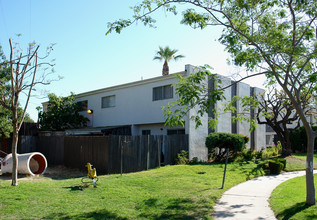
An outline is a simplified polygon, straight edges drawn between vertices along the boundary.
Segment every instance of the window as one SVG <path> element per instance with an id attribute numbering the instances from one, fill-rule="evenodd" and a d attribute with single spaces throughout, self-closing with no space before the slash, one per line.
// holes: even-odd
<path id="1" fill-rule="evenodd" d="M 88 100 L 83 100 L 85 101 L 80 101 L 76 103 L 78 105 L 79 109 L 79 111 L 87 111 L 88 107 Z"/>
<path id="2" fill-rule="evenodd" d="M 167 131 L 167 135 L 181 135 L 185 134 L 185 129 L 168 129 Z"/>
<path id="3" fill-rule="evenodd" d="M 151 130 L 142 130 L 142 135 L 151 135 Z"/>
<path id="4" fill-rule="evenodd" d="M 172 85 L 165 85 L 167 86 L 162 86 L 153 88 L 153 101 L 160 100 L 168 99 L 173 98 L 173 89 Z"/>
<path id="5" fill-rule="evenodd" d="M 115 107 L 115 95 L 110 96 L 102 97 L 101 102 L 102 109 L 103 108 Z"/>

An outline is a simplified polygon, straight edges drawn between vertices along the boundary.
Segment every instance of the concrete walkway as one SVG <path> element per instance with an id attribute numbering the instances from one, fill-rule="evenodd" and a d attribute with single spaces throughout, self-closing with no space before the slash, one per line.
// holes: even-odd
<path id="1" fill-rule="evenodd" d="M 276 219 L 274 214 L 269 205 L 268 200 L 272 192 L 277 186 L 283 182 L 292 178 L 305 175 L 305 171 L 298 171 L 294 172 L 290 172 L 277 175 L 266 176 L 260 177 L 244 182 L 233 187 L 224 193 L 217 203 L 215 207 L 214 206 L 215 212 L 212 216 L 216 219 L 223 219 L 230 220 L 228 219 L 245 220 Z"/>

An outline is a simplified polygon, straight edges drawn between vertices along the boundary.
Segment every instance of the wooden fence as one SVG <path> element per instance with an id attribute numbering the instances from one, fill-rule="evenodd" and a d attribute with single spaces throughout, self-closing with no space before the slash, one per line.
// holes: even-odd
<path id="1" fill-rule="evenodd" d="M 36 139 L 36 151 L 40 152 L 45 156 L 47 160 L 49 165 L 63 165 L 64 163 L 64 147 L 65 149 L 64 142 L 64 136 L 37 136 Z"/>
<path id="2" fill-rule="evenodd" d="M 57 165 L 62 164 L 69 167 L 85 169 L 85 165 L 88 161 L 97 169 L 98 173 L 103 174 L 125 173 L 145 170 L 158 167 L 162 164 L 166 165 L 174 163 L 174 159 L 181 150 L 188 150 L 188 135 L 152 136 L 67 136 L 63 137 L 59 136 L 38 136 L 36 144 L 37 146 L 37 151 L 41 152 L 46 156 L 48 163 Z"/>

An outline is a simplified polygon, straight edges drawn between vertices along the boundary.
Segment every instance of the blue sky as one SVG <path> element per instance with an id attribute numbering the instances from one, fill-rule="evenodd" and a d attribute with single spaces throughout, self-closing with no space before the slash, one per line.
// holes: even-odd
<path id="1" fill-rule="evenodd" d="M 221 29 L 214 27 L 210 27 L 203 30 L 195 30 L 187 26 L 180 24 L 181 14 L 176 16 L 160 11 L 153 16 L 157 20 L 156 29 L 145 27 L 141 24 L 134 25 L 126 29 L 120 34 L 115 33 L 105 36 L 107 29 L 107 23 L 118 19 L 131 17 L 132 13 L 129 7 L 134 5 L 139 1 L 131 0 L 93 0 L 89 1 L 77 0 L 56 0 L 52 1 L 34 0 L 0 0 L 0 43 L 7 57 L 9 56 L 8 39 L 12 38 L 17 40 L 22 47 L 33 41 L 38 42 L 44 50 L 51 43 L 56 43 L 49 59 L 55 59 L 55 67 L 56 75 L 61 75 L 63 79 L 41 88 L 60 96 L 66 96 L 72 92 L 76 94 L 88 91 L 140 80 L 160 76 L 163 64 L 152 60 L 159 46 L 168 46 L 173 49 L 177 49 L 185 58 L 178 61 L 169 63 L 171 73 L 183 71 L 186 64 L 199 65 L 208 64 L 214 68 L 214 72 L 224 75 L 230 75 L 236 73 L 237 69 L 228 65 L 226 60 L 229 56 L 224 51 L 224 47 L 216 40 L 220 37 Z M 33 119 L 37 120 L 37 112 L 35 108 L 48 99 L 32 98 L 28 110 Z M 246 83 L 260 87 L 263 81 L 253 79 Z M 23 34 L 19 39 L 16 34 Z"/>

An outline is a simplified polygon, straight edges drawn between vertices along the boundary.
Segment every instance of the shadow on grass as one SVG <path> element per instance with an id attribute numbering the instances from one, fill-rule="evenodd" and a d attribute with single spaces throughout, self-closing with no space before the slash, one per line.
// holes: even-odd
<path id="1" fill-rule="evenodd" d="M 254 178 L 257 177 L 263 176 L 268 174 L 268 170 L 262 169 L 265 167 L 266 163 L 266 161 L 256 161 L 255 164 L 257 164 L 256 167 L 252 168 L 252 170 L 250 166 L 246 166 L 247 164 L 251 164 L 250 163 L 249 161 L 243 161 L 245 162 L 233 163 L 232 164 L 228 171 L 234 171 L 239 170 L 239 172 L 241 172 L 246 175 L 246 180 L 249 180 Z"/>
<path id="2" fill-rule="evenodd" d="M 250 166 L 245 166 L 252 163 L 250 161 L 236 162 L 228 162 L 228 166 L 230 164 L 231 166 L 227 168 L 227 172 L 230 171 L 234 171 L 239 170 L 239 172 L 241 172 L 246 175 L 246 180 L 249 180 L 256 177 L 267 175 L 269 174 L 269 171 L 264 169 L 263 169 L 267 163 L 267 161 L 265 160 L 257 160 L 253 163 L 258 164 L 254 168 L 250 170 Z M 225 163 L 223 162 L 215 162 L 211 163 L 206 163 L 192 164 L 188 164 L 192 166 L 197 165 L 220 166 L 219 165 L 224 167 L 222 167 L 224 170 Z"/>
<path id="3" fill-rule="evenodd" d="M 70 189 L 70 191 L 82 191 L 90 186 L 88 185 L 90 184 L 81 184 L 79 185 L 71 186 L 67 187 L 63 187 L 63 188 Z"/>
<path id="4" fill-rule="evenodd" d="M 268 170 L 264 170 L 263 168 L 266 163 L 264 162 L 265 163 L 261 163 L 259 164 L 245 175 L 247 175 L 247 180 L 249 180 L 256 177 L 263 176 L 268 174 Z"/>
<path id="5" fill-rule="evenodd" d="M 209 217 L 213 211 L 212 208 L 207 201 L 200 200 L 198 201 L 194 201 L 190 199 L 181 199 L 183 198 L 170 199 L 167 203 L 163 204 L 157 199 L 153 198 L 146 200 L 141 204 L 136 207 L 141 213 L 137 218 L 156 219 L 204 219 Z M 158 211 L 155 213 L 156 210 L 160 210 Z"/>
<path id="6" fill-rule="evenodd" d="M 63 213 L 54 213 L 44 217 L 44 219 L 126 219 L 128 218 L 123 218 L 114 213 L 112 213 L 104 209 L 103 210 L 99 210 L 81 214 L 75 215 L 66 215 Z"/>
<path id="7" fill-rule="evenodd" d="M 289 219 L 293 216 L 299 212 L 300 212 L 310 207 L 310 206 L 305 203 L 306 202 L 302 202 L 300 203 L 296 203 L 294 206 L 290 207 L 277 215 L 277 216 L 280 220 L 281 217 L 283 220 Z M 315 217 L 311 219 L 316 219 L 317 216 L 315 215 L 313 216 Z"/>
<path id="8" fill-rule="evenodd" d="M 159 199 L 154 198 L 150 198 L 141 202 L 136 208 L 141 214 L 135 218 L 137 219 L 141 218 L 150 219 L 204 219 L 209 218 L 206 216 L 210 216 L 213 211 L 211 206 L 208 205 L 208 201 L 201 200 L 197 202 L 189 199 L 173 199 L 169 200 L 167 204 L 160 203 Z M 123 217 L 109 211 L 105 209 L 103 209 L 75 215 L 71 215 L 63 213 L 54 213 L 44 217 L 43 219 L 132 219 L 129 217 Z"/>

